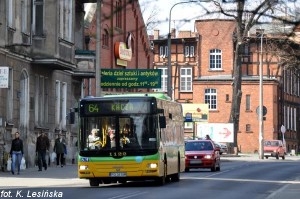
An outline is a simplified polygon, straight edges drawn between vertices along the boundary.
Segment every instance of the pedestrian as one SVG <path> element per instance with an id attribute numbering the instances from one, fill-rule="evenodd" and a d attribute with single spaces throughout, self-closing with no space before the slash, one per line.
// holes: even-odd
<path id="1" fill-rule="evenodd" d="M 15 168 L 16 164 L 17 166 L 17 172 L 18 176 L 20 174 L 20 170 L 21 162 L 23 155 L 23 141 L 19 138 L 21 133 L 17 132 L 15 134 L 15 139 L 12 140 L 12 141 L 11 147 L 10 154 L 12 158 L 11 168 L 11 172 L 14 176 Z"/>
<path id="2" fill-rule="evenodd" d="M 208 135 L 206 135 L 205 139 L 206 137 L 206 140 L 211 140 L 210 136 Z"/>
<path id="3" fill-rule="evenodd" d="M 61 167 L 65 166 L 64 165 L 64 160 L 65 146 L 66 142 L 65 144 L 65 140 L 66 139 L 62 138 L 62 134 L 60 133 L 59 132 L 58 137 L 55 141 L 54 149 L 53 149 L 56 153 L 56 163 L 58 167 L 60 162 Z"/>
<path id="4" fill-rule="evenodd" d="M 42 168 L 43 166 L 45 170 L 47 170 L 46 155 L 46 154 L 49 150 L 50 143 L 48 137 L 46 136 L 44 131 L 41 131 L 41 134 L 38 136 L 36 144 L 36 152 L 38 156 L 38 164 L 39 170 L 37 171 L 42 171 Z"/>

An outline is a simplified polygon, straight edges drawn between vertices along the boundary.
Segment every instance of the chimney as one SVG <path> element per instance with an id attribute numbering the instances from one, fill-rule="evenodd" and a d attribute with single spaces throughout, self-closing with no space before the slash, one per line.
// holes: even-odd
<path id="1" fill-rule="evenodd" d="M 174 28 L 172 28 L 171 33 L 171 38 L 176 38 L 176 29 Z"/>
<path id="2" fill-rule="evenodd" d="M 154 29 L 154 40 L 160 39 L 159 38 L 159 30 L 158 29 Z"/>

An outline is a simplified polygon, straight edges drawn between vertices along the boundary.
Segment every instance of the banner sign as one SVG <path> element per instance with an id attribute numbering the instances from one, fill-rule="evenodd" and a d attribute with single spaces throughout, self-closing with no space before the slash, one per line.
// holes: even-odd
<path id="1" fill-rule="evenodd" d="M 8 88 L 9 86 L 9 67 L 0 67 L 0 88 Z"/>
<path id="2" fill-rule="evenodd" d="M 197 136 L 200 137 L 204 138 L 207 135 L 209 135 L 213 141 L 220 142 L 233 143 L 234 139 L 234 135 L 233 134 L 234 132 L 233 123 L 208 123 L 206 124 L 196 123 L 197 127 Z"/>
<path id="3" fill-rule="evenodd" d="M 159 69 L 101 69 L 101 88 L 161 88 L 161 70 Z"/>

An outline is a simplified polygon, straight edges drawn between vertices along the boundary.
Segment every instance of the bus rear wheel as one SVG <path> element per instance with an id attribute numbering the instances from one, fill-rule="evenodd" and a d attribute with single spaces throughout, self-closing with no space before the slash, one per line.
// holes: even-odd
<path id="1" fill-rule="evenodd" d="M 89 179 L 90 186 L 92 187 L 99 186 L 99 180 L 97 179 Z"/>
<path id="2" fill-rule="evenodd" d="M 178 162 L 177 173 L 171 175 L 173 176 L 171 178 L 173 182 L 179 182 L 180 180 L 180 160 L 178 157 Z"/>

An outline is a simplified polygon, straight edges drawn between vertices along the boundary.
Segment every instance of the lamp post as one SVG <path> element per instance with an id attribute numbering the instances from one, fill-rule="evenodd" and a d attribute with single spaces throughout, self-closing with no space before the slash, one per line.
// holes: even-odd
<path id="1" fill-rule="evenodd" d="M 171 17 L 172 9 L 177 5 L 187 3 L 198 2 L 196 1 L 187 1 L 183 2 L 179 2 L 174 4 L 171 8 L 169 14 L 169 21 L 168 44 L 168 66 L 167 87 L 167 93 L 169 97 L 173 100 L 174 100 L 172 96 L 173 96 L 172 78 L 172 74 L 171 59 Z"/>
<path id="2" fill-rule="evenodd" d="M 281 128 L 282 135 L 283 143 L 284 148 L 286 145 L 285 144 L 285 140 L 284 135 L 286 131 L 286 129 L 284 125 L 282 125 Z"/>
<path id="3" fill-rule="evenodd" d="M 101 59 L 101 37 L 100 39 L 101 31 L 101 4 L 102 0 L 97 0 L 96 19 L 96 25 L 97 23 L 96 30 L 96 58 L 95 75 L 96 77 L 95 82 L 96 92 L 96 96 L 101 96 Z"/>
<path id="4" fill-rule="evenodd" d="M 260 151 L 259 156 L 260 159 L 264 159 L 264 152 L 263 148 L 264 144 L 264 135 L 263 116 L 263 68 L 262 64 L 263 60 L 263 47 L 262 49 L 263 43 L 263 29 L 260 29 L 260 53 L 261 53 L 260 57 L 259 74 L 260 72 L 259 79 L 259 153 Z"/>

